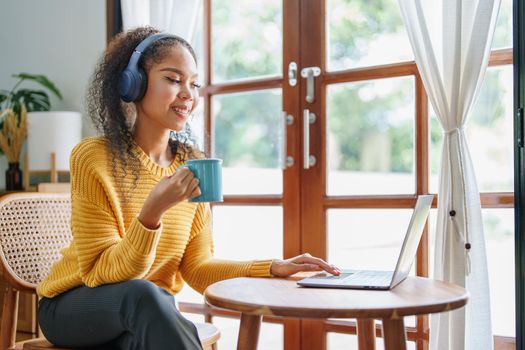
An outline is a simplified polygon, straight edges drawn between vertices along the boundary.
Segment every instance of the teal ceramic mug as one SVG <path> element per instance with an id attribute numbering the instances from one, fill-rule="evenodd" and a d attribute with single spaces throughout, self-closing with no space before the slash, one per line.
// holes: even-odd
<path id="1" fill-rule="evenodd" d="M 190 202 L 223 202 L 222 183 L 222 159 L 208 158 L 206 159 L 191 159 L 187 161 L 183 167 L 189 168 L 193 173 L 195 177 L 199 180 L 199 184 L 201 195 L 190 199 Z"/>

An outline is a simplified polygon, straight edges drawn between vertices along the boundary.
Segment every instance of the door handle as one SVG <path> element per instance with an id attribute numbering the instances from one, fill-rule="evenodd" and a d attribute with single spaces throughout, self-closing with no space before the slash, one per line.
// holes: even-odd
<path id="1" fill-rule="evenodd" d="M 306 108 L 303 112 L 303 168 L 308 169 L 316 164 L 316 157 L 310 154 L 310 124 L 314 123 L 316 119 L 316 114 L 312 113 Z"/>
<path id="2" fill-rule="evenodd" d="M 518 108 L 516 114 L 518 127 L 517 125 L 517 146 L 521 149 L 524 145 L 524 139 L 523 141 L 524 135 L 524 123 L 523 108 Z"/>
<path id="3" fill-rule="evenodd" d="M 297 82 L 297 66 L 296 62 L 293 62 L 293 61 L 289 63 L 288 70 L 288 82 L 291 87 L 296 86 Z"/>
<path id="4" fill-rule="evenodd" d="M 307 82 L 307 85 L 306 90 L 307 88 L 306 98 L 305 98 L 308 103 L 313 103 L 315 99 L 315 91 L 314 78 L 320 75 L 321 71 L 319 67 L 306 67 L 301 70 L 301 77 L 306 78 Z"/>

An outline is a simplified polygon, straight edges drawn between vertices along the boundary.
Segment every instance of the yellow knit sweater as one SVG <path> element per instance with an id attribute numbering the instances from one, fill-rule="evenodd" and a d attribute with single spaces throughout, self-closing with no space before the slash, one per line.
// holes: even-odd
<path id="1" fill-rule="evenodd" d="M 140 161 L 139 178 L 126 203 L 122 203 L 123 189 L 116 185 L 112 172 L 109 151 L 103 138 L 87 138 L 74 148 L 70 157 L 73 242 L 62 251 L 63 258 L 54 264 L 48 277 L 36 287 L 39 296 L 52 297 L 80 285 L 95 287 L 105 284 L 135 279 L 146 279 L 175 294 L 181 290 L 184 281 L 201 294 L 208 285 L 217 281 L 242 276 L 270 276 L 271 260 L 240 262 L 214 259 L 211 226 L 211 211 L 208 203 L 181 202 L 164 213 L 160 227 L 155 230 L 146 229 L 136 218 L 153 186 L 163 177 L 172 174 L 181 164 L 176 160 L 169 168 L 164 168 L 153 162 L 140 148 L 136 148 Z M 124 177 L 124 187 L 132 188 L 133 176 L 129 169 L 128 175 Z"/>

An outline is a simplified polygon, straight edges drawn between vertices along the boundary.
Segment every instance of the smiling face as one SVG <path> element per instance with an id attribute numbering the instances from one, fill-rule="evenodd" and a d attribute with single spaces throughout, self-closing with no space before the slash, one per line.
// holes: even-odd
<path id="1" fill-rule="evenodd" d="M 162 130 L 172 130 L 179 131 L 184 130 L 185 125 L 190 115 L 196 107 L 199 101 L 196 62 L 193 57 L 187 49 L 180 45 L 168 49 L 168 52 L 162 60 L 158 62 L 151 61 L 147 70 L 147 89 L 143 98 L 135 103 L 137 110 L 137 119 L 140 119 L 141 125 Z"/>

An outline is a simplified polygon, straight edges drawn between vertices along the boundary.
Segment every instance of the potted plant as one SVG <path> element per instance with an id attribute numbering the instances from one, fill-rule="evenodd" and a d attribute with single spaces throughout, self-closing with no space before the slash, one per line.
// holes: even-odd
<path id="1" fill-rule="evenodd" d="M 46 91 L 18 87 L 25 81 L 31 81 L 39 84 L 55 95 L 60 99 L 62 99 L 62 95 L 56 86 L 44 75 L 37 75 L 26 73 L 13 74 L 13 77 L 19 79 L 11 90 L 4 90 L 0 89 L 0 111 L 7 109 L 12 109 L 17 116 L 20 116 L 21 106 L 25 105 L 28 112 L 35 111 L 49 111 L 51 107 L 49 97 Z"/>
<path id="2" fill-rule="evenodd" d="M 0 89 L 0 150 L 7 156 L 9 167 L 6 171 L 6 190 L 22 190 L 22 173 L 20 169 L 20 155 L 22 146 L 27 135 L 27 112 L 36 111 L 49 111 L 51 106 L 49 96 L 46 91 L 38 89 L 20 88 L 21 84 L 25 81 L 31 81 L 40 85 L 60 99 L 62 99 L 62 95 L 56 86 L 44 75 L 37 75 L 25 73 L 20 73 L 12 76 L 19 79 L 11 90 L 4 90 Z"/>
<path id="3" fill-rule="evenodd" d="M 22 104 L 20 114 L 17 116 L 12 109 L 5 109 L 0 113 L 0 117 L 3 121 L 2 129 L 0 131 L 0 147 L 5 154 L 8 161 L 9 167 L 6 171 L 6 190 L 22 190 L 22 173 L 19 164 L 19 160 L 22 147 L 27 134 L 27 113 L 25 105 Z"/>

